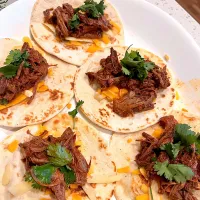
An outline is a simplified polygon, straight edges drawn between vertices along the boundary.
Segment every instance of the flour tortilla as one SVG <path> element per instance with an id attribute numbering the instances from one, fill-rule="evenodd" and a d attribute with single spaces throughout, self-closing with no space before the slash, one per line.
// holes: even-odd
<path id="1" fill-rule="evenodd" d="M 75 131 L 77 138 L 77 142 L 81 141 L 80 146 L 80 150 L 86 159 L 89 164 L 91 159 L 91 166 L 94 172 L 88 175 L 88 180 L 91 182 L 86 184 L 83 188 L 88 196 L 85 196 L 83 190 L 78 191 L 79 195 L 83 196 L 83 200 L 91 199 L 92 200 L 109 200 L 113 193 L 114 189 L 114 185 L 112 182 L 116 181 L 117 179 L 109 181 L 107 177 L 111 176 L 116 177 L 115 167 L 112 161 L 111 157 L 107 152 L 107 145 L 99 135 L 99 132 L 88 124 L 83 120 L 79 118 L 76 118 L 75 127 Z M 37 134 L 41 129 L 41 125 L 35 125 L 26 127 L 18 131 L 11 135 L 7 138 L 0 144 L 0 148 L 2 155 L 0 158 L 1 167 L 0 174 L 0 195 L 2 200 L 7 200 L 11 198 L 11 193 L 15 187 L 23 181 L 23 175 L 25 174 L 25 170 L 23 162 L 21 161 L 22 155 L 18 146 L 17 150 L 13 153 L 9 152 L 6 146 L 15 140 L 22 142 L 30 140 L 32 136 L 26 134 L 28 129 L 33 135 Z M 51 134 L 49 135 L 60 136 L 64 130 L 68 127 L 73 127 L 73 121 L 71 116 L 62 113 L 53 118 L 42 126 Z M 12 197 L 13 200 L 38 200 L 42 198 L 49 198 L 51 199 L 49 195 L 37 190 L 33 189 L 29 186 L 27 190 L 22 194 L 18 196 Z M 5 171 L 5 167 L 10 164 L 12 169 L 10 173 L 10 180 L 7 186 L 2 186 L 2 179 Z M 66 199 L 69 200 L 73 199 L 74 190 L 71 190 L 72 194 Z M 99 182 L 98 179 L 100 176 L 104 177 Z"/>
<path id="2" fill-rule="evenodd" d="M 133 134 L 128 134 L 124 135 L 116 133 L 113 134 L 109 149 L 112 155 L 112 159 L 114 160 L 117 169 L 122 168 L 129 166 L 131 170 L 137 170 L 138 166 L 135 161 L 135 158 L 139 151 L 140 147 L 140 142 L 136 140 L 142 139 L 142 132 L 145 132 L 152 135 L 155 130 L 159 128 L 159 124 L 156 124 L 144 130 L 137 132 Z M 140 188 L 143 182 L 139 175 L 134 175 L 131 173 L 126 173 L 120 181 L 116 183 L 115 191 L 114 194 L 117 200 L 133 200 L 138 195 L 144 194 L 143 193 Z M 186 112 L 176 111 L 172 111 L 172 115 L 176 118 L 179 123 L 189 124 L 195 132 L 200 132 L 200 117 L 198 117 Z M 152 190 L 154 199 L 161 199 L 166 200 L 168 199 L 166 195 L 162 195 L 158 194 L 158 187 L 157 183 L 153 180 L 152 186 Z M 200 191 L 195 191 L 194 195 L 198 198 L 200 194 Z"/>
<path id="3" fill-rule="evenodd" d="M 90 39 L 81 39 L 70 37 L 66 38 L 66 40 L 75 41 L 80 41 L 84 43 L 80 46 L 74 47 L 70 47 L 66 45 L 66 41 L 60 42 L 56 41 L 55 30 L 52 26 L 48 24 L 44 25 L 44 18 L 43 11 L 50 8 L 55 8 L 63 5 L 61 4 L 67 3 L 71 4 L 74 8 L 78 7 L 84 4 L 84 0 L 37 0 L 33 9 L 31 18 L 31 22 L 30 26 L 32 35 L 36 41 L 44 50 L 53 55 L 61 59 L 62 60 L 75 65 L 81 66 L 87 59 L 91 54 L 86 51 L 93 41 Z M 109 3 L 105 0 L 105 5 L 107 6 L 105 10 L 105 14 L 107 14 L 110 21 L 111 20 L 115 23 L 120 27 L 120 32 L 118 33 L 110 29 L 106 34 L 110 37 L 110 44 L 105 44 L 101 42 L 101 47 L 106 47 L 116 45 L 123 45 L 124 41 L 124 33 L 122 23 L 118 14 L 114 7 Z"/>
<path id="4" fill-rule="evenodd" d="M 21 127 L 26 125 L 30 125 L 34 124 L 41 123 L 50 119 L 60 112 L 70 101 L 74 95 L 73 88 L 74 75 L 75 75 L 77 68 L 76 66 L 68 64 L 48 54 L 43 55 L 46 59 L 48 64 L 57 66 L 51 66 L 52 70 L 52 76 L 47 75 L 45 78 L 45 83 L 51 91 L 56 90 L 60 91 L 57 99 L 53 100 L 50 99 L 51 92 L 49 91 L 44 92 L 40 93 L 36 93 L 36 94 L 33 100 L 29 105 L 22 102 L 22 103 L 15 105 L 11 107 L 7 110 L 6 114 L 0 113 L 0 125 L 4 126 L 13 127 Z M 19 47 L 23 44 L 22 42 L 10 39 L 0 39 L 0 66 L 4 66 L 2 65 L 10 51 L 15 47 Z M 34 47 L 37 49 L 37 46 Z"/>
<path id="5" fill-rule="evenodd" d="M 171 73 L 168 70 L 171 80 L 171 86 L 164 90 L 159 91 L 157 95 L 156 104 L 154 109 L 148 111 L 137 113 L 132 117 L 128 117 L 124 118 L 114 113 L 110 107 L 110 103 L 106 99 L 99 101 L 94 98 L 96 92 L 93 88 L 89 83 L 88 79 L 87 72 L 96 72 L 101 68 L 100 64 L 100 60 L 110 55 L 110 48 L 106 48 L 103 52 L 99 52 L 93 55 L 78 71 L 75 77 L 75 95 L 76 101 L 83 100 L 84 103 L 81 109 L 86 116 L 92 121 L 98 125 L 104 128 L 117 132 L 127 133 L 132 132 L 138 131 L 145 128 L 157 123 L 159 119 L 163 116 L 168 114 L 172 110 L 175 99 L 175 92 L 173 88 L 173 81 Z M 146 57 L 157 64 L 160 67 L 164 67 L 165 65 L 163 61 L 157 56 L 145 50 L 141 49 L 132 49 L 133 50 L 137 50 L 141 55 Z M 127 47 L 116 47 L 114 49 L 118 52 L 120 60 L 123 57 Z"/>

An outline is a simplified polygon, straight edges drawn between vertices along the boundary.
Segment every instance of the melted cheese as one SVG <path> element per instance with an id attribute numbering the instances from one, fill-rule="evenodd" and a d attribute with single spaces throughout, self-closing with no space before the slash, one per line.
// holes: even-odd
<path id="1" fill-rule="evenodd" d="M 16 96 L 16 98 L 12 100 L 12 101 L 5 105 L 0 105 L 0 110 L 2 110 L 10 107 L 20 103 L 26 99 L 28 97 L 24 94 L 20 94 Z"/>
<path id="2" fill-rule="evenodd" d="M 125 167 L 117 169 L 117 172 L 120 173 L 129 173 L 130 171 L 130 167 L 128 166 Z"/>
<path id="3" fill-rule="evenodd" d="M 121 30 L 120 26 L 113 21 L 110 21 L 110 23 L 113 27 L 114 30 L 119 34 Z"/>
<path id="4" fill-rule="evenodd" d="M 28 43 L 29 44 L 29 48 L 30 46 L 32 49 L 33 45 L 30 38 L 26 36 L 24 37 L 23 37 L 22 41 Z"/>
<path id="5" fill-rule="evenodd" d="M 91 44 L 86 51 L 89 53 L 95 53 L 96 51 L 100 51 L 103 49 L 95 44 Z"/>

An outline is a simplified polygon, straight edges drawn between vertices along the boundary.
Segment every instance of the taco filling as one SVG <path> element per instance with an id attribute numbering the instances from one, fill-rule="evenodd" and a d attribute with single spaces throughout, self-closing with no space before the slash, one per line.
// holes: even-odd
<path id="1" fill-rule="evenodd" d="M 104 14 L 105 5 L 103 0 L 99 3 L 97 3 L 92 0 L 86 0 L 83 5 L 77 8 L 73 8 L 70 4 L 67 3 L 54 9 L 48 9 L 43 12 L 44 14 L 44 21 L 45 23 L 53 25 L 55 29 L 56 33 L 57 36 L 61 39 L 63 39 L 67 37 L 84 38 L 89 39 L 97 39 L 102 38 L 104 32 L 106 32 L 110 29 L 112 29 L 112 26 Z"/>
<path id="2" fill-rule="evenodd" d="M 193 191 L 200 190 L 200 156 L 199 158 L 200 150 L 200 137 L 196 133 L 191 130 L 191 127 L 186 124 L 179 124 L 173 116 L 168 116 L 160 119 L 159 123 L 163 130 L 163 132 L 160 137 L 153 137 L 145 132 L 142 134 L 144 138 L 140 142 L 141 149 L 136 157 L 136 162 L 138 165 L 146 170 L 146 177 L 150 185 L 153 180 L 158 182 L 159 187 L 158 192 L 160 194 L 167 194 L 170 199 L 175 200 L 197 200 L 197 198 L 193 196 Z"/>
<path id="3" fill-rule="evenodd" d="M 37 87 L 40 81 L 45 78 L 48 72 L 48 68 L 49 66 L 45 58 L 36 50 L 30 47 L 28 43 L 25 42 L 20 50 L 16 49 L 15 50 L 11 50 L 4 63 L 6 65 L 0 68 L 0 105 L 7 105 L 19 95 L 26 91 L 31 89 L 31 91 L 28 91 L 27 97 L 29 97 L 28 103 L 31 103 L 34 97 L 37 90 Z"/>
<path id="4" fill-rule="evenodd" d="M 90 84 L 94 84 L 98 85 L 99 89 L 97 90 L 102 96 L 107 98 L 109 101 L 113 102 L 112 108 L 115 113 L 122 117 L 132 116 L 134 113 L 139 112 L 150 110 L 154 108 L 155 100 L 159 91 L 168 88 L 170 85 L 170 79 L 169 79 L 166 66 L 162 68 L 158 66 L 152 62 L 148 59 L 142 58 L 138 51 L 133 51 L 129 53 L 127 49 L 124 59 L 123 58 L 120 62 L 118 56 L 117 51 L 111 48 L 111 55 L 104 59 L 101 59 L 100 64 L 102 68 L 97 72 L 91 72 L 85 73 L 88 77 Z"/>
<path id="5" fill-rule="evenodd" d="M 26 173 L 24 176 L 25 181 L 30 182 L 33 188 L 43 190 L 51 190 L 55 196 L 57 200 L 65 200 L 65 192 L 69 185 L 70 184 L 77 184 L 77 186 L 81 186 L 85 184 L 87 179 L 87 174 L 89 170 L 89 166 L 81 153 L 78 148 L 75 144 L 76 136 L 71 128 L 67 128 L 64 132 L 61 137 L 56 138 L 52 136 L 45 137 L 48 133 L 48 131 L 44 131 L 44 133 L 39 136 L 34 136 L 30 141 L 26 142 L 20 144 L 21 150 L 23 154 L 23 160 L 25 165 Z"/>

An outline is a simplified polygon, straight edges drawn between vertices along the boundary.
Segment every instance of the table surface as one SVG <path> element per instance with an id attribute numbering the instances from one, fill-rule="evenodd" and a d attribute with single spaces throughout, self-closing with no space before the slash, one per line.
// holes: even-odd
<path id="1" fill-rule="evenodd" d="M 164 11 L 166 12 L 179 22 L 192 36 L 200 47 L 200 24 L 193 18 L 174 0 L 145 0 L 155 5 L 160 8 Z M 0 9 L 4 7 L 9 5 L 18 0 L 0 0 Z"/>

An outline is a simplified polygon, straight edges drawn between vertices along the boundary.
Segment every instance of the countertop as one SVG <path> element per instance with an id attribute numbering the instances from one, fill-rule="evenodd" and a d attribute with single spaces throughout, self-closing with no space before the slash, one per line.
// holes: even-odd
<path id="1" fill-rule="evenodd" d="M 155 5 L 160 8 L 164 11 L 166 12 L 179 22 L 192 36 L 200 47 L 200 24 L 193 18 L 174 0 L 145 0 Z M 0 10 L 5 7 L 16 1 L 17 0 L 0 0 Z"/>

